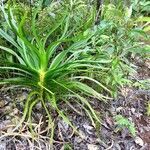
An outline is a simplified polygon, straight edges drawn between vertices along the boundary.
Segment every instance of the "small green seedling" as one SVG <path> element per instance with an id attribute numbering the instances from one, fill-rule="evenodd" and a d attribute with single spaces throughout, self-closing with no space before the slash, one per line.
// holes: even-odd
<path id="1" fill-rule="evenodd" d="M 146 112 L 147 116 L 150 116 L 150 100 L 147 104 L 147 111 Z"/>
<path id="2" fill-rule="evenodd" d="M 117 127 L 117 131 L 118 130 L 122 129 L 127 128 L 131 134 L 131 135 L 135 137 L 136 135 L 136 131 L 134 123 L 130 121 L 126 118 L 121 115 L 116 115 L 118 116 L 114 116 L 116 117 L 114 118 L 116 122 Z"/>
<path id="3" fill-rule="evenodd" d="M 64 146 L 64 150 L 72 150 L 71 146 L 69 145 L 71 144 L 65 144 Z"/>

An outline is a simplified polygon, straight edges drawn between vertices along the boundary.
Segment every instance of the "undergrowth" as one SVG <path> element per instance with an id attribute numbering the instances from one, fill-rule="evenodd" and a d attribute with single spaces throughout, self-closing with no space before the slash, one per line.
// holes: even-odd
<path id="1" fill-rule="evenodd" d="M 52 110 L 55 110 L 60 118 L 61 117 L 67 124 L 69 124 L 77 134 L 79 132 L 69 119 L 64 110 L 60 109 L 60 102 L 66 103 L 72 100 L 81 106 L 90 119 L 94 128 L 98 122 L 100 125 L 100 119 L 96 112 L 91 105 L 91 101 L 99 100 L 105 102 L 105 103 L 118 95 L 118 90 L 121 86 L 128 85 L 130 86 L 134 83 L 127 77 L 136 71 L 136 67 L 131 60 L 137 55 L 148 56 L 149 52 L 149 45 L 144 41 L 148 41 L 149 35 L 147 34 L 149 31 L 149 18 L 143 15 L 136 18 L 139 14 L 135 15 L 135 3 L 122 7 L 122 2 L 118 7 L 113 3 L 104 3 L 101 12 L 101 19 L 99 24 L 95 25 L 97 11 L 94 5 L 85 1 L 58 1 L 49 2 L 47 6 L 43 1 L 30 6 L 28 4 L 8 1 L 8 3 L 0 5 L 1 14 L 0 33 L 1 38 L 0 41 L 0 56 L 1 60 L 0 69 L 0 84 L 10 86 L 15 85 L 19 87 L 26 87 L 32 90 L 29 94 L 24 106 L 24 110 L 22 118 L 20 122 L 12 131 L 17 131 L 24 122 L 27 121 L 33 136 L 37 136 L 32 126 L 32 111 L 37 104 L 41 103 L 45 111 L 48 122 L 49 131 L 51 139 L 49 140 L 52 142 L 54 133 L 55 123 L 55 118 L 53 117 Z M 10 74 L 8 79 L 6 74 Z M 145 15 L 145 7 L 140 11 L 144 10 Z"/>

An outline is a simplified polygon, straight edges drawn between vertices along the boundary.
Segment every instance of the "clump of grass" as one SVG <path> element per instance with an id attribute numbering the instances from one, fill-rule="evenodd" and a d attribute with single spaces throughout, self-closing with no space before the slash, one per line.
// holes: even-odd
<path id="1" fill-rule="evenodd" d="M 95 125 L 95 121 L 100 123 L 99 117 L 96 114 L 86 97 L 90 97 L 95 98 L 101 100 L 105 102 L 109 98 L 103 95 L 90 86 L 91 82 L 95 84 L 103 89 L 107 92 L 112 92 L 99 82 L 93 78 L 89 76 L 91 68 L 93 72 L 103 68 L 101 66 L 101 61 L 94 61 L 87 59 L 83 57 L 78 57 L 85 51 L 87 51 L 86 47 L 90 45 L 89 39 L 95 34 L 92 30 L 87 30 L 78 34 L 72 35 L 72 37 L 69 36 L 69 28 L 71 20 L 71 16 L 70 12 L 66 8 L 63 18 L 56 23 L 52 25 L 51 29 L 43 37 L 39 36 L 38 29 L 37 31 L 36 25 L 38 14 L 41 8 L 41 2 L 33 13 L 31 23 L 31 27 L 32 35 L 28 36 L 24 29 L 28 14 L 26 11 L 23 16 L 21 16 L 20 22 L 16 20 L 16 16 L 14 15 L 13 10 L 9 4 L 6 12 L 4 5 L 0 6 L 2 12 L 9 27 L 9 32 L 2 29 L 0 29 L 0 36 L 2 37 L 11 44 L 11 49 L 10 47 L 0 46 L 0 49 L 13 56 L 13 61 L 6 61 L 1 62 L 0 71 L 2 77 L 0 83 L 2 85 L 12 85 L 25 86 L 33 90 L 29 95 L 25 103 L 23 116 L 19 124 L 15 127 L 14 131 L 18 129 L 22 124 L 26 120 L 31 123 L 33 118 L 31 116 L 33 108 L 36 104 L 40 102 L 45 110 L 48 120 L 48 124 L 51 128 L 51 138 L 52 140 L 54 129 L 54 125 L 53 121 L 54 119 L 47 105 L 47 102 L 54 109 L 56 110 L 59 116 L 63 118 L 66 123 L 67 123 L 77 132 L 76 128 L 74 126 L 70 121 L 63 111 L 59 107 L 59 102 L 63 100 L 65 101 L 69 100 L 71 96 L 77 103 L 81 103 L 85 111 L 88 115 L 94 127 Z M 61 29 L 61 34 L 56 35 L 55 41 L 49 39 L 56 31 Z M 8 71 L 13 76 L 7 79 L 3 77 L 4 71 Z M 31 132 L 32 130 L 32 126 L 30 126 Z M 89 48 L 88 51 L 92 51 Z M 66 44 L 69 42 L 71 44 Z"/>

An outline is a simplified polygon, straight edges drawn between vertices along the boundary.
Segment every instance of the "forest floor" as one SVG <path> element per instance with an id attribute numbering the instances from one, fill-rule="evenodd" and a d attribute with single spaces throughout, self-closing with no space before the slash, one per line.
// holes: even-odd
<path id="1" fill-rule="evenodd" d="M 43 112 L 40 105 L 36 106 L 34 113 L 35 119 L 36 117 L 40 124 L 35 125 L 36 131 L 40 134 L 37 140 L 32 141 L 32 137 L 30 132 L 26 129 L 26 125 L 22 128 L 21 133 L 13 132 L 13 124 L 18 124 L 20 119 L 21 113 L 23 110 L 23 101 L 26 99 L 28 91 L 26 89 L 16 90 L 2 91 L 0 94 L 0 150 L 29 150 L 34 149 L 47 150 L 51 149 L 58 150 L 67 150 L 71 149 L 78 150 L 139 150 L 150 150 L 150 117 L 147 116 L 146 112 L 147 104 L 150 100 L 150 90 L 146 90 L 138 88 L 132 87 L 122 87 L 119 94 L 118 98 L 108 102 L 107 104 L 95 102 L 93 107 L 100 113 L 101 117 L 101 125 L 95 130 L 88 118 L 82 111 L 79 105 L 72 105 L 78 110 L 77 112 L 73 111 L 69 108 L 69 118 L 77 127 L 79 132 L 82 136 L 77 135 L 73 133 L 72 129 L 63 121 L 56 117 L 55 121 L 57 126 L 54 132 L 54 145 L 52 149 L 49 144 L 49 138 L 45 135 L 44 126 L 42 126 L 42 118 L 44 118 Z M 120 114 L 128 119 L 135 124 L 136 131 L 136 135 L 137 136 L 133 137 L 126 128 L 117 132 L 114 117 L 119 114 Z M 135 80 L 147 79 L 150 78 L 150 63 L 144 60 L 138 59 L 136 61 L 137 68 L 137 72 L 132 79 Z M 67 108 L 66 104 L 62 104 L 62 108 Z"/>

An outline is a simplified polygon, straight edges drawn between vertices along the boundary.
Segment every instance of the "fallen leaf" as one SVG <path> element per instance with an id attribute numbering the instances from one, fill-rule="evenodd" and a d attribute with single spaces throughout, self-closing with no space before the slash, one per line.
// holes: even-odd
<path id="1" fill-rule="evenodd" d="M 92 134 L 92 130 L 94 128 L 86 123 L 82 126 L 85 128 L 86 132 L 89 132 L 87 133 Z"/>
<path id="2" fill-rule="evenodd" d="M 142 147 L 143 147 L 144 143 L 142 139 L 140 137 L 136 137 L 135 139 L 135 143 Z"/>
<path id="3" fill-rule="evenodd" d="M 88 150 L 98 150 L 99 149 L 97 145 L 91 144 L 87 144 Z"/>
<path id="4" fill-rule="evenodd" d="M 4 107 L 5 105 L 5 101 L 4 100 L 0 100 L 0 108 Z"/>

